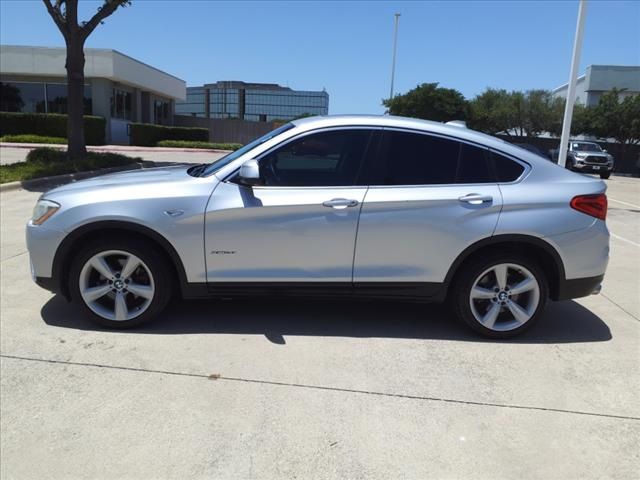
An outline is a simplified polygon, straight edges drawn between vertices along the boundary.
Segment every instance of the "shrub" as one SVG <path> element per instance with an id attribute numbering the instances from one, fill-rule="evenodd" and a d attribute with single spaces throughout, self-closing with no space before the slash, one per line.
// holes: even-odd
<path id="1" fill-rule="evenodd" d="M 172 140 L 162 140 L 157 143 L 156 146 L 163 147 L 185 148 L 200 149 L 234 150 L 235 151 L 242 147 L 242 144 L 236 143 L 216 143 L 192 141 Z"/>
<path id="2" fill-rule="evenodd" d="M 206 142 L 208 139 L 209 132 L 207 128 L 186 127 L 172 127 L 149 124 L 130 123 L 130 141 L 131 145 L 144 146 L 155 146 L 159 141 L 166 140 L 176 140 Z"/>
<path id="3" fill-rule="evenodd" d="M 95 170 L 112 167 L 125 166 L 142 161 L 141 159 L 113 153 L 103 152 L 88 152 L 87 156 L 79 160 L 71 161 L 67 159 L 66 151 L 42 147 L 32 150 L 27 157 L 27 161 L 8 165 L 0 165 L 0 183 L 11 182 L 64 174 Z"/>
<path id="4" fill-rule="evenodd" d="M 0 142 L 13 143 L 31 143 L 54 144 L 67 144 L 67 139 L 62 137 L 54 137 L 37 135 L 29 134 L 20 134 L 18 135 L 5 135 L 0 138 Z"/>
<path id="5" fill-rule="evenodd" d="M 59 137 L 66 138 L 67 134 L 67 115 L 59 114 L 24 113 L 14 112 L 0 112 L 0 136 L 29 134 L 52 137 Z M 95 116 L 88 116 L 84 115 L 85 140 L 88 145 L 101 145 L 105 143 L 105 130 L 106 122 L 104 118 Z"/>

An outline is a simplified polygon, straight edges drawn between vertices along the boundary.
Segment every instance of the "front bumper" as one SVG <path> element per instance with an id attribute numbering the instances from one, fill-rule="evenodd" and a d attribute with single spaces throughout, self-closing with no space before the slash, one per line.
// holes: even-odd
<path id="1" fill-rule="evenodd" d="M 574 163 L 573 168 L 574 170 L 586 173 L 602 173 L 611 172 L 613 169 L 613 165 L 607 164 L 600 164 Z"/>
<path id="2" fill-rule="evenodd" d="M 42 278 L 47 278 L 51 279 L 53 275 L 53 265 L 55 254 L 59 246 L 66 235 L 64 232 L 59 231 L 48 228 L 42 225 L 34 225 L 29 222 L 26 227 L 26 241 L 30 259 L 32 276 L 36 282 L 40 285 L 37 279 Z"/>

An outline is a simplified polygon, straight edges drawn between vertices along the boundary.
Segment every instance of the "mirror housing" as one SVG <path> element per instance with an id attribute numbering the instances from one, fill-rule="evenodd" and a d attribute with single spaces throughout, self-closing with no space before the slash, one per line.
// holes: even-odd
<path id="1" fill-rule="evenodd" d="M 260 174 L 260 169 L 257 160 L 252 159 L 243 163 L 239 171 L 238 177 L 239 183 L 250 186 L 261 185 L 262 181 Z"/>

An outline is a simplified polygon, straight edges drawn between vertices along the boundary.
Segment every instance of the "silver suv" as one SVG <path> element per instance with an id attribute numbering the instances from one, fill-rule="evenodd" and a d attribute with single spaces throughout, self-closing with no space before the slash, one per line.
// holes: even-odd
<path id="1" fill-rule="evenodd" d="M 529 328 L 540 315 L 548 298 L 559 301 L 598 292 L 608 261 L 609 235 L 605 222 L 607 205 L 603 181 L 572 173 L 526 150 L 463 127 L 389 116 L 332 116 L 291 122 L 217 161 L 207 165 L 169 167 L 108 175 L 67 185 L 44 193 L 37 203 L 26 233 L 34 280 L 40 285 L 78 303 L 100 324 L 120 328 L 135 326 L 158 315 L 175 292 L 186 298 L 279 295 L 385 298 L 426 301 L 449 301 L 456 316 L 482 335 L 507 338 Z"/>
<path id="2" fill-rule="evenodd" d="M 608 179 L 614 167 L 614 161 L 613 156 L 601 148 L 597 143 L 580 141 L 570 141 L 567 155 L 566 168 L 579 172 L 599 174 L 602 179 Z"/>

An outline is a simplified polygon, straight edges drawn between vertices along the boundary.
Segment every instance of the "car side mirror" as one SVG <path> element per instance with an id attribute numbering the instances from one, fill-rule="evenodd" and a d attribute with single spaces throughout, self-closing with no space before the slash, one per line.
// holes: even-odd
<path id="1" fill-rule="evenodd" d="M 263 183 L 260 174 L 260 169 L 257 160 L 251 159 L 242 164 L 238 176 L 239 183 L 246 185 L 251 186 L 261 185 Z"/>
<path id="2" fill-rule="evenodd" d="M 604 148 L 603 153 L 607 153 L 609 152 L 605 149 Z"/>

